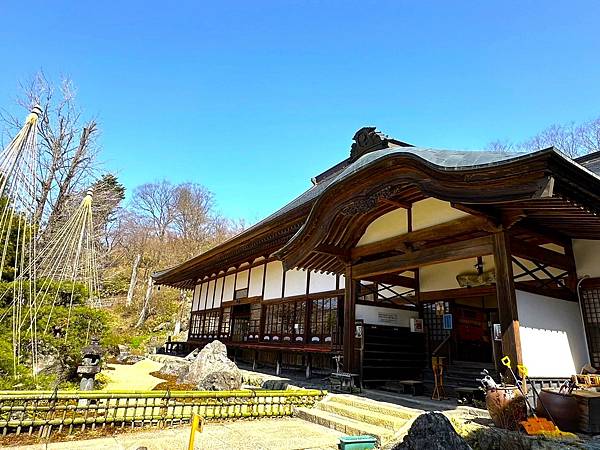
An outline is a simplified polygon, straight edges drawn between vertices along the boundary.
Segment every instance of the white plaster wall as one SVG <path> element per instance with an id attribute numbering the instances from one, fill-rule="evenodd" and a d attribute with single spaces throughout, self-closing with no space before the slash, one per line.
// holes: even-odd
<path id="1" fill-rule="evenodd" d="M 206 309 L 206 301 L 209 283 L 208 282 L 204 282 L 203 284 L 202 282 L 201 292 L 199 302 L 199 310 L 203 310 Z"/>
<path id="2" fill-rule="evenodd" d="M 398 208 L 381 216 L 368 225 L 364 233 L 356 245 L 359 246 L 379 241 L 395 236 L 407 233 L 408 229 L 408 214 L 406 209 L 402 208 Z"/>
<path id="3" fill-rule="evenodd" d="M 214 301 L 212 307 L 215 308 L 219 307 L 221 304 L 221 298 L 223 290 L 224 282 L 224 277 L 219 277 L 216 282 L 215 293 Z"/>
<path id="4" fill-rule="evenodd" d="M 517 304 L 520 327 L 520 337 L 524 365 L 528 368 L 530 377 L 568 377 L 579 372 L 582 366 L 589 362 L 587 346 L 578 303 L 553 298 L 516 290 Z"/>
<path id="5" fill-rule="evenodd" d="M 285 277 L 285 285 L 284 296 L 287 297 L 291 296 L 302 295 L 306 293 L 306 282 L 307 272 L 302 270 L 293 269 L 287 271 Z"/>
<path id="6" fill-rule="evenodd" d="M 309 289 L 309 293 L 316 293 L 335 290 L 336 286 L 336 276 L 333 274 L 328 274 L 316 272 L 312 271 L 310 275 Z"/>
<path id="7" fill-rule="evenodd" d="M 265 286 L 264 299 L 270 299 L 281 298 L 282 291 L 283 273 L 283 266 L 281 261 L 274 261 L 267 264 L 266 273 Z"/>
<path id="8" fill-rule="evenodd" d="M 229 301 L 233 300 L 234 288 L 235 275 L 234 274 L 230 274 L 225 277 L 224 285 L 223 302 Z"/>
<path id="9" fill-rule="evenodd" d="M 417 230 L 451 221 L 458 218 L 468 216 L 469 214 L 454 208 L 447 202 L 433 198 L 429 198 L 416 202 L 412 206 L 412 229 Z M 357 247 L 404 234 L 408 233 L 408 211 L 402 208 L 398 208 L 374 220 L 367 228 L 357 243 Z"/>
<path id="10" fill-rule="evenodd" d="M 264 265 L 258 265 L 260 266 L 253 267 L 250 272 L 249 289 L 249 297 L 262 296 L 262 289 L 264 269 Z"/>
<path id="11" fill-rule="evenodd" d="M 216 284 L 216 280 L 211 280 L 208 285 L 208 290 L 207 294 L 206 301 L 205 309 L 209 309 L 212 308 L 213 299 L 215 291 Z"/>
<path id="12" fill-rule="evenodd" d="M 356 319 L 363 320 L 366 324 L 408 327 L 410 326 L 410 318 L 418 318 L 418 311 L 413 311 L 373 306 L 360 304 L 356 306 Z"/>
<path id="13" fill-rule="evenodd" d="M 339 280 L 339 289 L 344 289 L 345 287 L 345 277 L 344 275 L 340 275 Z"/>
<path id="14" fill-rule="evenodd" d="M 235 289 L 237 290 L 240 289 L 244 289 L 248 287 L 249 275 L 249 270 L 246 270 L 238 272 L 237 277 Z"/>
<path id="15" fill-rule="evenodd" d="M 432 226 L 441 224 L 456 219 L 470 215 L 452 207 L 449 202 L 444 201 L 433 198 L 429 198 L 416 202 L 412 206 L 412 228 L 414 231 Z"/>
<path id="16" fill-rule="evenodd" d="M 192 311 L 197 311 L 199 306 L 199 300 L 201 289 L 201 284 L 197 284 L 194 288 L 193 294 L 192 307 Z"/>
<path id="17" fill-rule="evenodd" d="M 420 290 L 423 292 L 460 288 L 456 278 L 458 274 L 466 272 L 475 272 L 475 266 L 477 259 L 475 257 L 466 259 L 422 267 L 419 271 L 420 275 Z M 494 266 L 493 256 L 489 255 L 483 257 L 484 271 L 491 270 Z"/>
<path id="18" fill-rule="evenodd" d="M 574 239 L 572 243 L 578 277 L 582 277 L 587 274 L 591 277 L 600 277 L 600 240 L 586 240 Z"/>

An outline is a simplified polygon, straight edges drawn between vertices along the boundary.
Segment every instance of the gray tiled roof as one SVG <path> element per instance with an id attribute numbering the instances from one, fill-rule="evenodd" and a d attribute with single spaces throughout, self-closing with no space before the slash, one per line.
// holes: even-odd
<path id="1" fill-rule="evenodd" d="M 385 157 L 404 154 L 411 157 L 416 157 L 440 170 L 464 170 L 486 166 L 497 165 L 513 160 L 531 157 L 540 152 L 554 152 L 600 180 L 598 173 L 600 169 L 600 161 L 589 161 L 585 166 L 572 160 L 554 148 L 546 149 L 531 153 L 524 153 L 489 151 L 451 150 L 399 146 L 372 151 L 363 155 L 354 162 L 340 163 L 340 169 L 327 176 L 290 202 L 272 214 L 247 229 L 227 242 L 240 239 L 249 234 L 254 230 L 317 198 L 330 186 L 338 183 L 355 173 Z M 168 272 L 173 269 L 169 269 L 155 274 L 156 275 Z M 226 243 L 224 243 L 212 250 L 216 250 Z"/>

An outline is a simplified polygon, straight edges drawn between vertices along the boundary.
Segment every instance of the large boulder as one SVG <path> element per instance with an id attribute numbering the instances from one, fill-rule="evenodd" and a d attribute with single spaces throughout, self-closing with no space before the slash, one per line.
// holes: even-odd
<path id="1" fill-rule="evenodd" d="M 421 415 L 416 418 L 402 442 L 393 446 L 391 450 L 420 450 L 424 449 L 433 450 L 471 450 L 471 448 L 462 437 L 458 435 L 448 418 L 442 414 L 437 412 L 430 412 Z"/>
<path id="2" fill-rule="evenodd" d="M 227 356 L 227 350 L 225 345 L 219 341 L 213 341 L 205 346 L 200 352 L 194 361 L 189 365 L 189 369 L 178 378 L 178 383 L 193 384 L 200 390 L 220 391 L 223 390 L 234 390 L 241 389 L 242 385 L 242 373 L 235 364 Z"/>
<path id="3" fill-rule="evenodd" d="M 150 355 L 150 359 L 151 359 L 164 364 L 159 371 L 159 372 L 166 375 L 175 376 L 179 377 L 185 375 L 188 371 L 191 363 L 190 361 L 180 357 L 169 355 Z"/>

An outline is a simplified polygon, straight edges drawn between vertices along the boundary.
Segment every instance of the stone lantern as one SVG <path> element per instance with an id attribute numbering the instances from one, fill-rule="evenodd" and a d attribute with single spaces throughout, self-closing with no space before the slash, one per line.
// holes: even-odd
<path id="1" fill-rule="evenodd" d="M 103 351 L 99 344 L 99 339 L 96 337 L 92 337 L 90 345 L 82 349 L 82 356 L 83 356 L 81 364 L 77 367 L 77 372 L 82 378 L 80 384 L 80 391 L 89 391 L 94 389 L 94 379 L 96 374 L 100 372 L 101 368 L 100 362 Z"/>

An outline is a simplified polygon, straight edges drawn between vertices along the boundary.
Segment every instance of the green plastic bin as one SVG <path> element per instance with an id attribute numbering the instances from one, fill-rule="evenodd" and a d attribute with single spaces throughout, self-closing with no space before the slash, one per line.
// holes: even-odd
<path id="1" fill-rule="evenodd" d="M 339 450 L 364 450 L 376 448 L 377 440 L 375 437 L 368 435 L 362 435 L 360 436 L 347 436 L 341 437 L 338 446 Z"/>

